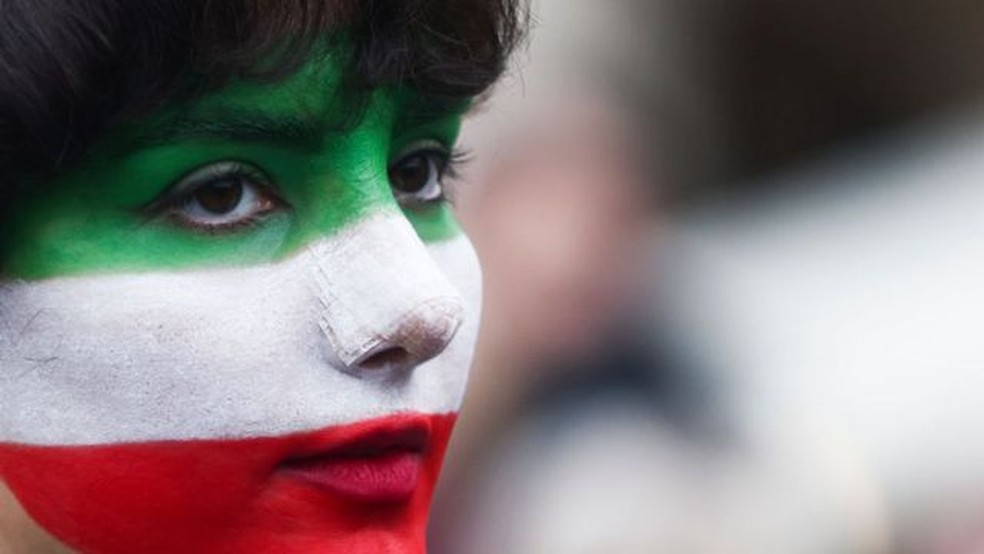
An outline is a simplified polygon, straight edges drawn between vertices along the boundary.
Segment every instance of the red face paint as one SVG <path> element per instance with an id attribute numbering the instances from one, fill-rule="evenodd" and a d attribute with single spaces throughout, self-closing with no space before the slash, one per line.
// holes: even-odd
<path id="1" fill-rule="evenodd" d="M 0 474 L 31 516 L 64 544 L 84 552 L 114 554 L 187 552 L 285 554 L 322 552 L 367 553 L 425 553 L 425 533 L 429 504 L 456 416 L 406 414 L 280 437 L 233 440 L 206 440 L 77 446 L 0 445 Z"/>

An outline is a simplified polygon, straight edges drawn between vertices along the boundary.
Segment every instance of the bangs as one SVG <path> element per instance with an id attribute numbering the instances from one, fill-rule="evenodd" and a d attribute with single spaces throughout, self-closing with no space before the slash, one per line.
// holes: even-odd
<path id="1" fill-rule="evenodd" d="M 305 60 L 314 46 L 334 31 L 346 29 L 346 38 L 354 40 L 353 71 L 367 87 L 401 83 L 435 95 L 457 97 L 473 96 L 485 90 L 502 73 L 506 59 L 522 35 L 518 1 L 455 0 L 344 0 L 327 3 L 323 0 L 236 0 L 206 2 L 201 29 L 196 33 L 203 62 L 212 64 L 207 73 L 214 74 L 219 70 L 243 76 L 281 78 Z"/>

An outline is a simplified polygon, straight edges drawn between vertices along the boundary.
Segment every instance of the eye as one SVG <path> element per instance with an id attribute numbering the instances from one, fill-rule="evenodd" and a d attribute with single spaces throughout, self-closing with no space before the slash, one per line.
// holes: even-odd
<path id="1" fill-rule="evenodd" d="M 442 201 L 445 197 L 444 185 L 442 181 L 446 174 L 450 172 L 454 156 L 438 141 L 428 140 L 415 143 L 406 149 L 388 169 L 389 181 L 398 202 L 404 206 L 428 204 Z"/>
<path id="2" fill-rule="evenodd" d="M 168 190 L 164 197 L 151 207 L 152 211 L 182 226 L 210 231 L 229 230 L 248 226 L 256 222 L 263 216 L 283 206 L 284 202 L 273 191 L 266 174 L 254 166 L 240 162 L 224 161 L 205 166 L 189 174 Z"/>

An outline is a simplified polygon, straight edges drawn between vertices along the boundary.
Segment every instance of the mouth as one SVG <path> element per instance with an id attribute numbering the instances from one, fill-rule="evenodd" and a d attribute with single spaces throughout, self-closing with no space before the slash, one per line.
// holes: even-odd
<path id="1" fill-rule="evenodd" d="M 368 503 L 396 503 L 408 501 L 417 489 L 424 459 L 430 448 L 431 430 L 426 418 L 409 416 L 395 422 L 391 420 L 369 421 L 358 424 L 344 437 L 314 435 L 279 464 L 278 471 L 283 475 L 329 493 Z"/>

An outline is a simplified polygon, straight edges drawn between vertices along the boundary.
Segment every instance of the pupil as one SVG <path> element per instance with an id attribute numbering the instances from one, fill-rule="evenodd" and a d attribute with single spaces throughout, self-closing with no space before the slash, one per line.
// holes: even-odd
<path id="1" fill-rule="evenodd" d="M 226 214 L 234 210 L 241 200 L 243 193 L 243 186 L 240 179 L 228 179 L 211 183 L 200 188 L 194 193 L 194 198 L 205 211 L 218 215 Z"/>
<path id="2" fill-rule="evenodd" d="M 398 190 L 405 193 L 415 193 L 420 191 L 427 185 L 430 175 L 430 163 L 425 157 L 419 156 L 415 156 L 399 163 L 390 172 L 390 180 L 392 185 Z"/>

